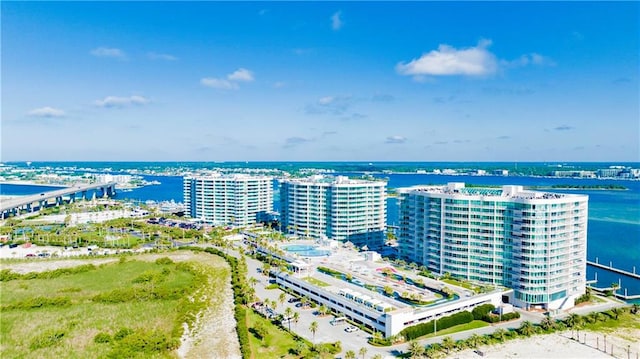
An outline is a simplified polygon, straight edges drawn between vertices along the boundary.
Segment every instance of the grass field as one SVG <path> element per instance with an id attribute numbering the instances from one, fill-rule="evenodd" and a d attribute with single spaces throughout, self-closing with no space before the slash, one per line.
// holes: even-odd
<path id="1" fill-rule="evenodd" d="M 297 344 L 292 335 L 271 323 L 271 322 L 252 311 L 249 312 L 249 328 L 253 328 L 257 325 L 261 325 L 265 327 L 267 334 L 263 340 L 250 332 L 250 340 L 253 351 L 257 358 L 279 358 L 288 357 L 293 358 L 298 357 L 289 352 L 295 348 Z M 295 325 L 292 323 L 292 329 L 295 329 Z"/>
<path id="2" fill-rule="evenodd" d="M 130 257 L 126 261 L 99 265 L 80 273 L 64 274 L 48 279 L 17 279 L 2 282 L 0 334 L 2 338 L 0 358 L 123 358 L 127 357 L 152 358 L 173 358 L 182 332 L 182 323 L 190 320 L 206 303 L 189 300 L 189 294 L 200 288 L 203 276 L 214 276 L 221 284 L 228 280 L 230 273 L 225 261 L 215 256 L 206 256 L 209 263 L 194 261 L 175 263 L 166 260 L 163 265 L 153 260 L 162 256 Z"/>

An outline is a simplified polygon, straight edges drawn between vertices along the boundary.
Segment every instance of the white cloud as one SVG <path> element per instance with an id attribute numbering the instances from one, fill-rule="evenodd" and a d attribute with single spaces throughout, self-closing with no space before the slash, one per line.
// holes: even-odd
<path id="1" fill-rule="evenodd" d="M 99 47 L 95 49 L 94 49 L 90 52 L 92 56 L 101 57 L 111 58 L 122 59 L 126 59 L 126 54 L 121 49 L 115 48 Z"/>
<path id="2" fill-rule="evenodd" d="M 405 143 L 407 139 L 405 137 L 398 135 L 394 135 L 392 136 L 388 136 L 386 139 L 385 143 L 390 144 L 398 144 Z"/>
<path id="3" fill-rule="evenodd" d="M 231 81 L 235 81 L 250 82 L 254 80 L 253 74 L 252 72 L 248 70 L 243 68 L 239 68 L 239 69 L 228 75 L 227 74 L 227 79 Z"/>
<path id="4" fill-rule="evenodd" d="M 331 96 L 326 96 L 319 99 L 318 102 L 321 105 L 327 105 L 331 103 L 335 100 L 335 97 Z"/>
<path id="5" fill-rule="evenodd" d="M 238 85 L 235 83 L 224 79 L 212 78 L 202 78 L 200 82 L 201 82 L 202 85 L 213 88 L 226 90 L 237 89 L 238 89 Z"/>
<path id="6" fill-rule="evenodd" d="M 130 106 L 139 105 L 138 106 L 147 104 L 151 101 L 143 96 L 133 95 L 134 96 L 126 97 L 108 96 L 101 100 L 96 100 L 95 103 L 96 106 L 108 108 L 121 108 Z"/>
<path id="7" fill-rule="evenodd" d="M 481 40 L 477 46 L 468 48 L 458 49 L 445 44 L 439 45 L 438 50 L 433 50 L 406 64 L 400 62 L 396 67 L 397 72 L 402 75 L 422 76 L 426 75 L 433 76 L 448 76 L 453 75 L 476 76 L 481 76 L 494 74 L 497 71 L 498 65 L 495 55 L 486 49 L 491 45 L 491 40 Z"/>
<path id="8" fill-rule="evenodd" d="M 253 73 L 249 70 L 244 68 L 240 68 L 235 71 L 227 75 L 226 78 L 214 78 L 210 77 L 206 78 L 202 78 L 200 81 L 202 85 L 209 87 L 214 88 L 225 90 L 234 90 L 239 88 L 237 82 L 249 82 L 254 81 L 254 77 Z"/>
<path id="9" fill-rule="evenodd" d="M 50 107 L 46 106 L 48 107 L 45 107 L 34 109 L 28 112 L 28 115 L 33 117 L 52 118 L 57 118 L 64 117 L 66 113 L 62 110 Z"/>
<path id="10" fill-rule="evenodd" d="M 147 54 L 148 58 L 152 60 L 156 60 L 175 61 L 179 59 L 173 55 L 160 53 L 151 52 Z"/>
<path id="11" fill-rule="evenodd" d="M 311 104 L 306 106 L 305 111 L 308 114 L 321 114 L 344 115 L 352 106 L 355 102 L 355 99 L 350 96 L 343 96 L 339 95 L 337 96 L 325 96 L 318 99 L 317 103 Z"/>
<path id="12" fill-rule="evenodd" d="M 331 23 L 332 29 L 336 31 L 340 29 L 343 25 L 343 20 L 342 22 L 341 15 L 342 15 L 341 11 L 336 11 L 331 17 Z"/>
<path id="13" fill-rule="evenodd" d="M 509 67 L 521 67 L 530 65 L 539 66 L 555 66 L 555 62 L 549 58 L 536 53 L 526 54 L 522 55 L 517 59 L 513 61 L 505 61 L 504 64 Z"/>
<path id="14" fill-rule="evenodd" d="M 273 87 L 278 89 L 281 88 L 285 87 L 287 83 L 279 81 L 273 84 Z"/>

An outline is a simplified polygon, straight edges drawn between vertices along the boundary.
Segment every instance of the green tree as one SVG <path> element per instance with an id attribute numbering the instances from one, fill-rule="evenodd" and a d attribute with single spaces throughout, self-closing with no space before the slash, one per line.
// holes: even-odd
<path id="1" fill-rule="evenodd" d="M 299 312 L 294 312 L 293 315 L 292 320 L 293 318 L 293 320 L 296 325 L 296 327 L 299 321 L 300 317 L 300 316 Z"/>
<path id="2" fill-rule="evenodd" d="M 280 304 L 280 305 L 284 304 L 286 297 L 285 293 L 280 293 L 279 298 L 278 296 L 278 301 Z"/>
<path id="3" fill-rule="evenodd" d="M 565 317 L 565 323 L 568 328 L 572 328 L 581 326 L 582 321 L 582 317 L 579 315 L 575 313 L 571 313 L 566 319 Z"/>
<path id="4" fill-rule="evenodd" d="M 313 338 L 313 341 L 315 341 L 315 335 L 318 329 L 318 325 L 317 321 L 312 321 L 310 325 L 309 330 L 312 334 Z"/>
<path id="5" fill-rule="evenodd" d="M 541 322 L 540 325 L 543 330 L 548 331 L 555 328 L 555 320 L 548 316 L 545 316 Z"/>
<path id="6" fill-rule="evenodd" d="M 425 347 L 417 341 L 416 340 L 412 340 L 409 344 L 409 346 L 408 350 L 411 358 L 413 359 L 422 358 L 425 353 Z"/>
<path id="7" fill-rule="evenodd" d="M 622 309 L 618 307 L 614 307 L 616 308 L 612 308 L 611 311 L 613 313 L 615 321 L 616 320 L 618 320 L 619 315 L 622 314 Z"/>
<path id="8" fill-rule="evenodd" d="M 524 321 L 521 325 L 517 330 L 521 335 L 528 337 L 534 334 L 536 330 L 535 329 L 534 325 L 529 321 Z"/>
<path id="9" fill-rule="evenodd" d="M 367 349 L 365 347 L 361 347 L 359 350 L 359 354 L 362 358 L 363 359 L 364 359 L 367 353 Z"/>
<path id="10" fill-rule="evenodd" d="M 467 339 L 468 344 L 470 348 L 475 348 L 479 345 L 480 337 L 478 334 L 474 333 Z"/>
<path id="11" fill-rule="evenodd" d="M 344 358 L 347 359 L 355 359 L 356 357 L 356 353 L 352 350 L 348 350 L 345 354 Z"/>
<path id="12" fill-rule="evenodd" d="M 501 328 L 498 328 L 492 335 L 492 337 L 496 339 L 499 342 L 504 342 L 506 338 L 507 332 L 505 329 Z"/>
<path id="13" fill-rule="evenodd" d="M 449 352 L 450 354 L 451 349 L 453 349 L 455 345 L 455 341 L 449 336 L 448 336 L 444 338 L 443 337 L 442 343 L 443 349 L 444 347 L 448 354 Z"/>
<path id="14" fill-rule="evenodd" d="M 288 322 L 289 331 L 291 331 L 291 324 L 293 311 L 291 308 L 287 307 L 284 312 L 285 317 L 288 319 L 289 319 Z"/>

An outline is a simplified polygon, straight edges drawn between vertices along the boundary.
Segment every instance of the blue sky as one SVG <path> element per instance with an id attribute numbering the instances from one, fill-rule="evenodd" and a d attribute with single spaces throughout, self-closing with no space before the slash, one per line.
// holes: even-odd
<path id="1" fill-rule="evenodd" d="M 640 161 L 639 3 L 571 2 L 442 2 L 254 2 L 198 2 L 190 3 L 146 2 L 2 2 L 2 94 L 1 161 L 89 160 L 308 161 Z"/>

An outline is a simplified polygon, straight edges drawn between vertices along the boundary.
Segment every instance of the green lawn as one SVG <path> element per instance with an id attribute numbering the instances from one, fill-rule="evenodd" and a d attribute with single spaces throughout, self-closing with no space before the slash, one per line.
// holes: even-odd
<path id="1" fill-rule="evenodd" d="M 292 335 L 273 324 L 268 320 L 262 317 L 253 311 L 249 309 L 249 325 L 250 331 L 249 335 L 253 353 L 256 358 L 296 358 L 299 357 L 289 352 L 296 347 L 296 342 Z M 255 327 L 259 323 L 266 328 L 268 335 L 262 340 L 252 333 L 251 328 Z M 292 323 L 291 326 L 292 330 L 295 330 L 296 324 Z"/>
<path id="2" fill-rule="evenodd" d="M 117 261 L 97 266 L 89 271 L 73 274 L 65 274 L 49 279 L 22 279 L 0 282 L 1 288 L 0 304 L 1 308 L 0 335 L 2 342 L 0 349 L 0 358 L 101 358 L 120 350 L 120 357 L 174 358 L 173 352 L 160 344 L 157 350 L 145 351 L 137 350 L 142 346 L 152 346 L 156 343 L 174 343 L 186 313 L 199 311 L 201 307 L 187 303 L 186 297 L 200 287 L 202 281 L 197 279 L 204 273 L 220 279 L 220 284 L 229 278 L 230 272 L 224 261 L 212 261 L 213 265 L 191 262 L 193 268 L 207 268 L 197 270 L 197 274 L 182 269 L 176 264 L 157 264 L 153 261 L 144 261 L 129 257 L 124 263 Z M 101 343 L 94 342 L 95 335 L 102 333 L 113 337 L 120 329 L 130 329 L 135 333 L 117 342 Z M 111 303 L 98 300 L 96 296 L 120 292 L 135 293 L 133 298 Z M 184 293 L 183 295 L 138 299 L 150 290 L 154 293 Z M 66 305 L 51 305 L 45 301 L 57 298 L 66 300 Z M 151 276 L 153 280 L 141 281 L 143 274 Z M 32 307 L 38 303 L 44 301 L 44 306 Z M 127 351 L 137 344 L 138 349 Z M 154 344 L 139 344 L 143 342 Z"/>
<path id="3" fill-rule="evenodd" d="M 421 337 L 418 339 L 424 339 L 451 334 L 468 330 L 480 328 L 485 327 L 490 325 L 483 321 L 475 320 L 469 323 L 457 325 L 443 330 L 439 330 L 435 333 L 429 334 Z"/>
<path id="4" fill-rule="evenodd" d="M 304 280 L 314 285 L 321 287 L 326 287 L 330 285 L 327 283 L 313 277 L 305 277 Z"/>

